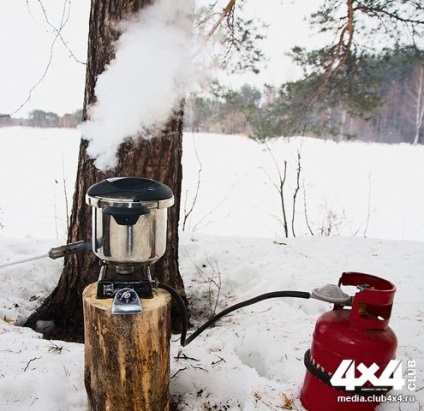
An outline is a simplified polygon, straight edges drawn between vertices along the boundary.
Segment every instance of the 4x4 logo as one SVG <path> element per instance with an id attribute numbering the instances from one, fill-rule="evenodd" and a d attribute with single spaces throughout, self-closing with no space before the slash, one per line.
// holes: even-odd
<path id="1" fill-rule="evenodd" d="M 343 387 L 348 391 L 353 391 L 358 387 L 363 387 L 365 383 L 369 382 L 375 387 L 392 387 L 396 390 L 400 390 L 405 385 L 405 381 L 402 375 L 402 368 L 400 360 L 391 360 L 378 378 L 375 374 L 381 368 L 375 363 L 368 367 L 361 363 L 357 366 L 355 366 L 355 361 L 347 359 L 342 361 L 330 380 L 331 384 L 336 387 Z M 354 376 L 359 373 L 359 376 Z"/>

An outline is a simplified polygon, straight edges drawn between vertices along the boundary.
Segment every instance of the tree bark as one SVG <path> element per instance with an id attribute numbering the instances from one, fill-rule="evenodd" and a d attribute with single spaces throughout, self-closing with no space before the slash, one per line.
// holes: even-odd
<path id="1" fill-rule="evenodd" d="M 152 275 L 171 286 L 185 296 L 183 280 L 180 275 L 178 265 L 178 225 L 180 209 L 182 170 L 181 160 L 182 149 L 183 105 L 181 104 L 159 134 L 149 140 L 137 137 L 123 143 L 118 150 L 118 163 L 115 169 L 104 173 L 99 171 L 88 156 L 86 150 L 89 142 L 81 139 L 77 174 L 68 241 L 72 242 L 80 240 L 91 241 L 91 211 L 84 201 L 88 187 L 110 176 L 136 176 L 150 178 L 163 182 L 173 190 L 176 204 L 168 210 L 167 250 L 165 254 L 152 268 Z M 82 292 L 87 285 L 97 280 L 99 273 L 98 260 L 92 252 L 66 257 L 62 274 L 57 286 L 37 311 L 30 316 L 25 325 L 35 329 L 38 320 L 54 321 L 56 327 L 45 337 L 73 341 L 83 341 L 83 323 Z M 149 0 L 92 0 L 91 5 L 86 82 L 84 104 L 84 119 L 87 119 L 88 107 L 95 102 L 94 90 L 97 78 L 104 70 L 106 66 L 114 57 L 114 43 L 119 36 L 114 27 L 115 23 L 123 19 L 132 13 L 150 4 Z M 178 329 L 182 318 L 177 307 L 173 305 L 173 328 Z"/>
<path id="2" fill-rule="evenodd" d="M 156 289 L 154 299 L 142 299 L 143 312 L 137 314 L 117 315 L 111 314 L 112 299 L 96 299 L 97 284 L 91 284 L 83 292 L 85 331 L 85 368 L 84 379 L 91 411 L 165 411 L 169 409 L 170 355 L 170 295 L 165 291 Z"/>

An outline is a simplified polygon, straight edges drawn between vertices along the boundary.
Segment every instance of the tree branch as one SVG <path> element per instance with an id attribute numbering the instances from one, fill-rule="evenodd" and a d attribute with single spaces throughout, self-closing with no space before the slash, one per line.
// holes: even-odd
<path id="1" fill-rule="evenodd" d="M 225 18 L 233 13 L 235 8 L 236 0 L 230 0 L 226 7 L 223 10 L 219 18 L 208 33 L 207 35 L 207 39 L 210 39 L 215 33 L 222 23 Z"/>
<path id="2" fill-rule="evenodd" d="M 381 7 L 377 7 L 361 5 L 354 7 L 353 12 L 360 11 L 367 15 L 376 17 L 380 17 L 383 15 L 388 17 L 393 20 L 406 24 L 410 24 L 415 25 L 424 24 L 424 20 L 420 19 L 402 17 L 401 15 L 396 12 L 392 12 L 388 10 Z"/>
<path id="3" fill-rule="evenodd" d="M 70 50 L 66 45 L 61 35 L 61 32 L 67 23 L 69 19 L 69 11 L 66 16 L 66 8 L 69 3 L 69 0 L 66 0 L 63 6 L 61 19 L 60 24 L 58 28 L 51 24 L 48 18 L 47 13 L 41 0 L 37 0 L 40 6 L 45 20 L 48 25 L 54 29 L 55 35 L 52 42 L 50 46 L 50 51 L 49 58 L 42 74 L 29 90 L 27 98 L 16 108 L 10 113 L 2 116 L 12 116 L 17 113 L 31 100 L 33 91 L 37 88 L 47 75 L 50 69 L 51 65 L 53 61 L 53 51 L 57 41 L 60 39 L 65 45 L 69 52 Z M 27 7 L 30 13 L 29 5 L 28 0 L 26 0 Z"/>
<path id="4" fill-rule="evenodd" d="M 71 50 L 62 36 L 61 32 L 69 19 L 70 13 L 70 0 L 65 0 L 62 13 L 62 21 L 60 27 L 58 28 L 49 21 L 48 15 L 44 6 L 41 0 L 37 0 L 43 13 L 44 19 L 49 27 L 56 33 L 63 45 L 68 51 L 70 53 L 70 57 L 74 59 L 74 61 L 83 65 L 87 64 L 83 61 L 79 60 Z M 29 0 L 26 0 L 27 8 L 32 16 L 29 5 Z M 64 16 L 67 4 L 68 8 L 66 19 L 64 21 Z"/>
<path id="5" fill-rule="evenodd" d="M 346 0 L 347 12 L 347 20 L 341 31 L 337 45 L 327 69 L 325 75 L 323 82 L 313 97 L 313 101 L 318 97 L 321 92 L 328 84 L 331 78 L 346 62 L 351 50 L 353 42 L 354 26 L 354 15 L 353 0 Z M 345 37 L 346 33 L 348 37 L 347 43 L 345 45 Z"/>

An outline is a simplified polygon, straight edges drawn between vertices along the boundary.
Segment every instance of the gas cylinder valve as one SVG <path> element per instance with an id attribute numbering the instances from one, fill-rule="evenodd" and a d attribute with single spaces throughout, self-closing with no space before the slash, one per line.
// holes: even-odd
<path id="1" fill-rule="evenodd" d="M 373 289 L 375 288 L 370 285 L 365 283 L 363 284 L 359 284 L 355 287 L 360 291 L 369 290 L 369 289 Z"/>

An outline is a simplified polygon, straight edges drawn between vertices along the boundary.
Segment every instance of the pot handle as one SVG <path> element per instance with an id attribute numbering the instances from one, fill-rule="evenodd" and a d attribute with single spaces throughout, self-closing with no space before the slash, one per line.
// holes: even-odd
<path id="1" fill-rule="evenodd" d="M 134 208 L 119 207 L 107 206 L 103 208 L 103 214 L 112 216 L 115 220 L 118 225 L 126 225 L 128 226 L 136 224 L 138 220 L 141 215 L 146 215 L 150 213 L 150 209 L 142 204 L 141 206 Z"/>

